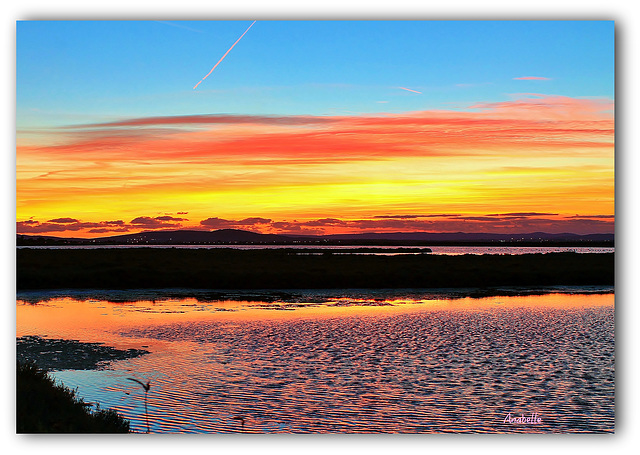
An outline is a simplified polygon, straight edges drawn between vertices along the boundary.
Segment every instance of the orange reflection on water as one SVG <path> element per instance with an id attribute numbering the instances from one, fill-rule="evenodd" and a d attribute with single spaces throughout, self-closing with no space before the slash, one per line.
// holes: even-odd
<path id="1" fill-rule="evenodd" d="M 479 298 L 458 298 L 454 299 L 438 298 L 421 299 L 409 298 L 375 299 L 341 297 L 320 299 L 310 303 L 245 301 L 241 300 L 202 302 L 194 298 L 170 299 L 116 303 L 105 300 L 78 300 L 70 297 L 56 298 L 36 303 L 29 303 L 22 300 L 17 301 L 16 328 L 17 336 L 36 334 L 50 336 L 74 336 L 113 331 L 138 326 L 204 321 L 238 321 L 301 318 L 314 318 L 403 313 L 419 311 L 463 310 L 476 311 L 485 311 L 497 308 L 552 308 L 563 309 L 614 305 L 614 294 L 545 294 L 522 296 L 495 296 Z"/>

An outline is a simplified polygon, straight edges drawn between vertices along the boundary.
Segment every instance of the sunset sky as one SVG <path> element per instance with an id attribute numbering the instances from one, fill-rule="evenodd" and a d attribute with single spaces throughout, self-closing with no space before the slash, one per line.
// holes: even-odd
<path id="1" fill-rule="evenodd" d="M 614 24 L 610 21 L 475 22 L 471 21 L 260 21 L 241 21 L 18 22 L 16 27 L 17 233 L 90 238 L 155 229 L 244 229 L 256 232 L 306 234 L 396 231 L 529 233 L 536 232 L 613 233 L 614 225 Z"/>

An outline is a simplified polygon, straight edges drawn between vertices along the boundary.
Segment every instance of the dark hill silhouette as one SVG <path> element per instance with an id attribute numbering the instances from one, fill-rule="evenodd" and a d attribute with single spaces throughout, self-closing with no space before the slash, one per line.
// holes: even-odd
<path id="1" fill-rule="evenodd" d="M 107 237 L 96 239 L 96 243 L 160 243 L 169 244 L 174 243 L 178 244 L 189 243 L 193 244 L 210 243 L 272 243 L 284 240 L 290 240 L 286 237 L 272 234 L 262 234 L 248 231 L 233 229 L 223 229 L 214 231 L 182 230 L 160 231 L 152 231 Z"/>

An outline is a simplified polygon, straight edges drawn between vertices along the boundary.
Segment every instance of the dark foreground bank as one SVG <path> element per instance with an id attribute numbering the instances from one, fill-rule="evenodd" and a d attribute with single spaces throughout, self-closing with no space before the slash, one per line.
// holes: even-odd
<path id="1" fill-rule="evenodd" d="M 16 373 L 16 433 L 129 433 L 130 422 L 112 410 L 102 410 L 90 411 L 91 405 L 76 396 L 76 392 L 56 383 L 45 370 L 38 368 L 35 364 L 18 362 Z"/>
<path id="2" fill-rule="evenodd" d="M 71 289 L 76 288 L 99 289 L 182 288 L 217 289 L 407 288 L 517 286 L 588 285 L 614 285 L 614 254 L 594 254 L 560 253 L 513 255 L 473 255 L 451 256 L 422 254 L 390 256 L 325 254 L 321 255 L 302 255 L 294 250 L 265 250 L 251 251 L 228 249 L 218 250 L 160 249 L 139 249 L 43 250 L 37 249 L 17 249 L 17 290 L 42 289 Z"/>

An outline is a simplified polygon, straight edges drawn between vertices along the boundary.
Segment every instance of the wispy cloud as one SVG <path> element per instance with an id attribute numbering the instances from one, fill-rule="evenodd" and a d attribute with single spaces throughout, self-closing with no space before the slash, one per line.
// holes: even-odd
<path id="1" fill-rule="evenodd" d="M 110 122 L 68 126 L 63 129 L 77 129 L 106 128 L 144 126 L 144 127 L 163 125 L 205 125 L 228 124 L 283 125 L 294 125 L 317 124 L 335 122 L 339 120 L 330 117 L 310 116 L 269 116 L 247 115 L 184 115 L 178 116 L 148 117 L 127 119 Z"/>
<path id="2" fill-rule="evenodd" d="M 551 80 L 551 78 L 544 77 L 530 76 L 524 76 L 522 77 L 514 77 L 513 80 Z"/>
<path id="3" fill-rule="evenodd" d="M 604 120 L 613 121 L 613 100 L 605 98 L 578 98 L 556 95 L 549 95 L 533 93 L 515 94 L 513 100 L 501 102 L 477 103 L 470 108 L 489 110 L 493 117 L 526 120 L 541 122 L 546 121 L 558 121 L 575 122 Z"/>

